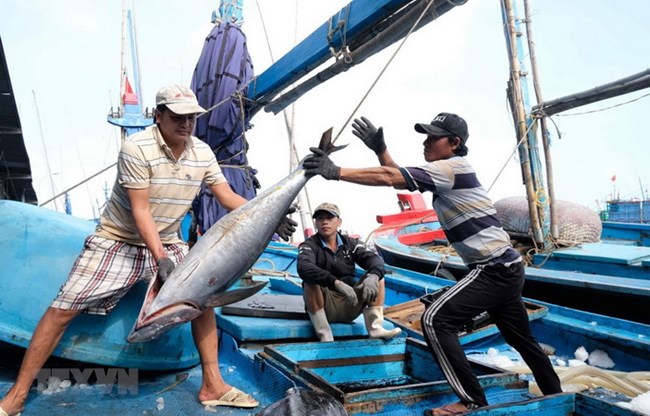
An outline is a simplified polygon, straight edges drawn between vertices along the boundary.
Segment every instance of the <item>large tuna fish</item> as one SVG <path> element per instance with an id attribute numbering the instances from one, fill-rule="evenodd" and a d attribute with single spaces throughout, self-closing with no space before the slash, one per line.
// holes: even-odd
<path id="1" fill-rule="evenodd" d="M 203 235 L 162 285 L 159 279 L 152 279 L 138 318 L 128 338 L 128 342 L 140 342 L 153 339 L 162 333 L 198 316 L 206 309 L 230 304 L 251 296 L 263 288 L 266 281 L 228 291 L 250 268 L 262 253 L 297 195 L 309 179 L 301 165 L 286 178 L 243 205 L 224 216 Z M 330 153 L 343 147 L 334 147 L 331 143 L 331 128 L 323 134 L 319 148 L 325 152 Z"/>

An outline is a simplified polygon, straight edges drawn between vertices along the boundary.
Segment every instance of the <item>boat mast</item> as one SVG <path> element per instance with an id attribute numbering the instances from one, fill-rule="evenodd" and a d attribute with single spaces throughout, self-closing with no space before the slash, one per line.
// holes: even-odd
<path id="1" fill-rule="evenodd" d="M 650 87 L 650 68 L 627 77 L 583 91 L 548 101 L 543 100 L 538 80 L 535 49 L 532 39 L 531 21 L 528 6 L 528 0 L 501 0 L 502 15 L 507 47 L 510 63 L 510 78 L 508 82 L 508 97 L 515 123 L 522 174 L 527 195 L 530 215 L 532 235 L 536 244 L 545 251 L 551 251 L 558 236 L 558 228 L 554 206 L 554 185 L 550 146 L 550 135 L 546 125 L 546 118 L 564 111 Z M 535 89 L 537 104 L 530 106 L 528 95 L 528 82 L 524 62 L 525 56 L 529 57 L 532 71 L 531 80 Z M 541 130 L 548 188 L 545 187 L 538 149 L 537 133 L 538 123 Z M 515 3 L 523 1 L 525 12 L 525 19 L 517 18 Z M 521 28 L 522 23 L 526 25 L 525 33 Z M 527 37 L 527 45 L 524 45 L 523 37 Z M 618 199 L 614 190 L 613 201 Z"/>
<path id="2" fill-rule="evenodd" d="M 115 112 L 112 107 L 106 120 L 111 124 L 115 125 L 121 128 L 121 140 L 123 141 L 127 137 L 153 124 L 153 114 L 147 109 L 143 110 L 138 49 L 137 44 L 134 11 L 126 5 L 127 1 L 123 0 L 122 5 L 121 53 L 120 84 L 120 104 Z M 131 55 L 130 64 L 133 74 L 134 89 L 128 77 L 127 48 L 130 49 Z M 129 43 L 127 47 L 127 35 L 129 40 Z"/>
<path id="3" fill-rule="evenodd" d="M 532 234 L 535 243 L 545 250 L 549 250 L 554 246 L 550 229 L 550 203 L 549 192 L 545 185 L 538 147 L 536 119 L 532 118 L 528 89 L 528 75 L 526 69 L 524 57 L 528 55 L 523 38 L 526 34 L 522 31 L 521 24 L 525 20 L 517 17 L 513 0 L 502 0 L 501 4 L 505 38 L 510 65 L 510 77 L 508 83 L 507 94 L 515 125 L 521 169 L 528 201 Z M 545 145 L 545 150 L 550 151 Z"/>
<path id="4" fill-rule="evenodd" d="M 549 210 L 550 218 L 550 228 L 551 236 L 554 241 L 559 238 L 559 227 L 557 223 L 557 218 L 555 206 L 554 175 L 550 145 L 550 133 L 547 127 L 547 121 L 546 117 L 539 117 L 539 125 L 541 129 L 541 134 L 544 152 L 544 156 L 548 189 Z M 533 85 L 536 97 L 537 104 L 542 103 L 543 98 L 539 81 L 539 74 L 537 64 L 537 58 L 535 44 L 533 40 L 532 27 L 532 20 L 529 5 L 529 0 L 524 0 L 524 8 L 526 27 L 526 34 L 530 59 Z"/>
<path id="5" fill-rule="evenodd" d="M 127 34 L 126 23 L 127 20 L 126 15 L 127 12 L 126 7 L 126 0 L 122 0 L 121 27 L 121 33 L 120 56 L 120 71 L 119 75 L 120 81 L 120 89 L 119 87 L 120 95 L 120 109 L 123 104 L 121 96 L 122 92 L 125 91 L 126 84 L 126 75 L 125 71 L 126 65 L 126 32 Z M 124 137 L 121 137 L 122 141 L 124 140 Z"/>
<path id="6" fill-rule="evenodd" d="M 298 204 L 298 213 L 301 221 L 303 232 L 303 237 L 306 239 L 314 234 L 313 222 L 311 216 L 311 207 L 306 185 L 299 193 L 297 197 Z M 291 114 L 290 118 L 285 107 L 283 111 L 286 126 L 289 137 L 290 159 L 290 172 L 296 169 L 300 162 L 295 143 L 295 105 L 291 104 Z M 294 29 L 294 44 L 297 40 L 298 3 L 297 0 L 295 4 Z"/>
<path id="7" fill-rule="evenodd" d="M 34 90 L 32 90 L 34 101 L 35 109 L 39 127 L 40 135 L 44 153 L 43 153 L 45 161 L 52 192 L 53 197 L 39 206 L 43 206 L 48 203 L 53 201 L 56 211 L 60 210 L 59 209 L 57 199 L 59 195 L 57 195 L 56 188 L 54 183 L 52 170 L 50 164 L 44 137 L 43 129 L 37 102 L 36 95 Z"/>

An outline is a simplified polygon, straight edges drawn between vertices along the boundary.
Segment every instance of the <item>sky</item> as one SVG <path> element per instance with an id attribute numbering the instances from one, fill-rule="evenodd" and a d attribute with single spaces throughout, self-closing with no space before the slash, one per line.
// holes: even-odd
<path id="1" fill-rule="evenodd" d="M 303 158 L 328 127 L 341 134 L 336 144 L 350 143 L 347 148 L 331 156 L 334 162 L 345 167 L 376 166 L 377 160 L 353 134 L 346 120 L 363 116 L 384 129 L 386 142 L 395 160 L 402 166 L 422 165 L 422 136 L 412 129 L 416 122 L 429 122 L 439 112 L 454 112 L 464 117 L 469 124 L 468 158 L 493 200 L 525 193 L 515 149 L 516 138 L 505 95 L 509 71 L 500 6 L 497 0 L 469 0 L 408 37 L 374 88 L 370 87 L 401 44 L 394 45 L 306 94 L 291 108 L 298 154 Z M 105 121 L 110 109 L 119 105 L 121 2 L 100 0 L 1 0 L 0 30 L 32 168 L 35 189 L 41 203 L 115 162 L 120 142 L 118 129 Z M 628 0 L 619 3 L 600 0 L 531 0 L 532 22 L 542 96 L 548 100 L 590 89 L 648 69 L 650 28 L 641 17 L 650 15 L 650 1 Z M 581 204 L 595 210 L 604 209 L 604 201 L 614 196 L 639 199 L 646 194 L 650 177 L 647 119 L 650 109 L 649 89 L 567 111 L 551 119 L 552 153 L 556 198 Z M 189 84 L 204 41 L 211 29 L 210 17 L 218 2 L 203 0 L 137 0 L 135 10 L 144 106 L 153 107 L 156 90 L 167 84 Z M 345 5 L 347 1 L 279 0 L 245 1 L 243 29 L 255 70 L 258 75 Z M 365 238 L 378 226 L 374 216 L 398 212 L 396 189 L 368 187 L 315 178 L 306 185 L 311 208 L 324 201 L 336 203 L 341 209 L 344 229 Z M 283 116 L 260 112 L 252 120 L 253 128 L 247 132 L 249 159 L 264 189 L 283 179 L 289 171 L 288 137 Z M 105 200 L 105 187 L 112 188 L 115 173 L 114 168 L 70 192 L 73 214 L 85 218 L 93 218 Z M 61 199 L 46 207 L 63 211 Z M 430 194 L 423 195 L 430 207 Z"/>

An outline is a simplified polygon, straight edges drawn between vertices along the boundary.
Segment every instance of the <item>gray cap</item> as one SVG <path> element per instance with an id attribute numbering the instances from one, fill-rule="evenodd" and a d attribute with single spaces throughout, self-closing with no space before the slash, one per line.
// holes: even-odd
<path id="1" fill-rule="evenodd" d="M 334 204 L 332 203 L 323 203 L 319 205 L 318 205 L 314 211 L 312 218 L 316 217 L 319 211 L 324 211 L 334 216 L 339 217 L 340 217 L 340 211 L 338 207 Z"/>

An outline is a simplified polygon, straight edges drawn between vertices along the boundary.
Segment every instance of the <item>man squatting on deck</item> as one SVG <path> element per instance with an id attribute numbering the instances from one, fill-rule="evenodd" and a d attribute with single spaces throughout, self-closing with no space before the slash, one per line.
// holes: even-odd
<path id="1" fill-rule="evenodd" d="M 84 247 L 56 298 L 40 320 L 25 355 L 15 383 L 0 403 L 0 416 L 13 416 L 22 411 L 30 388 L 39 371 L 54 350 L 71 321 L 81 313 L 107 314 L 137 281 L 157 276 L 164 280 L 187 253 L 188 247 L 179 237 L 180 224 L 204 181 L 220 204 L 230 211 L 248 202 L 232 190 L 221 170 L 210 147 L 192 135 L 197 115 L 205 112 L 190 89 L 184 86 L 175 85 L 161 88 L 156 95 L 155 125 L 128 138 L 122 145 L 117 164 L 117 175 L 112 194 L 95 233 L 86 239 Z M 199 353 L 203 380 L 197 399 L 204 405 L 218 405 L 250 408 L 258 406 L 257 400 L 224 382 L 218 366 L 217 331 L 214 311 L 210 307 L 192 321 L 192 334 Z M 276 232 L 287 241 L 297 224 L 286 216 Z"/>
<path id="2" fill-rule="evenodd" d="M 308 175 L 319 175 L 329 180 L 340 180 L 370 186 L 391 186 L 398 189 L 433 193 L 433 206 L 448 240 L 471 271 L 426 309 L 422 317 L 422 327 L 428 346 L 460 402 L 434 409 L 430 414 L 443 415 L 488 405 L 487 400 L 457 338 L 462 323 L 487 310 L 507 342 L 517 350 L 531 369 L 543 394 L 561 393 L 560 382 L 549 361 L 532 334 L 522 296 L 524 281 L 524 267 L 520 255 L 512 248 L 509 237 L 498 221 L 493 203 L 480 183 L 473 168 L 464 157 L 468 151 L 466 144 L 469 135 L 466 121 L 456 114 L 440 113 L 429 123 L 414 124 L 415 131 L 426 135 L 423 145 L 426 164 L 419 167 L 400 167 L 392 158 L 386 147 L 382 128 L 376 129 L 369 120 L 363 117 L 354 121 L 353 131 L 377 156 L 381 166 L 359 169 L 338 167 L 318 148 L 310 148 L 313 153 L 304 163 Z"/>
<path id="3" fill-rule="evenodd" d="M 396 328 L 389 330 L 383 328 L 383 308 L 385 296 L 384 281 L 384 262 L 378 255 L 367 249 L 363 243 L 357 239 L 341 234 L 338 230 L 342 223 L 339 207 L 331 203 L 322 203 L 314 209 L 313 217 L 317 233 L 300 244 L 297 265 L 297 271 L 303 282 L 303 295 L 307 311 L 320 342 L 330 342 L 335 340 L 329 322 L 351 322 L 363 313 L 366 327 L 370 338 L 391 338 L 400 333 L 402 329 Z M 355 277 L 355 263 L 367 271 L 357 283 Z"/>

